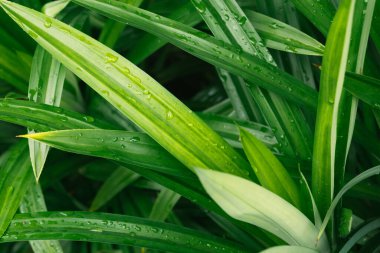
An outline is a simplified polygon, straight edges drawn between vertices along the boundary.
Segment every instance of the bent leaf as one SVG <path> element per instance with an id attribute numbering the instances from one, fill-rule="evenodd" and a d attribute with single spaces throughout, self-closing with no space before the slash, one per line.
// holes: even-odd
<path id="1" fill-rule="evenodd" d="M 318 231 L 311 221 L 297 209 L 289 203 L 275 194 L 254 183 L 238 177 L 224 173 L 202 169 L 197 169 L 196 172 L 203 186 L 207 192 L 222 209 L 233 218 L 256 225 L 274 234 L 289 244 L 302 246 L 318 250 L 322 252 L 329 252 L 329 248 L 327 240 L 325 236 L 316 245 L 316 238 Z"/>

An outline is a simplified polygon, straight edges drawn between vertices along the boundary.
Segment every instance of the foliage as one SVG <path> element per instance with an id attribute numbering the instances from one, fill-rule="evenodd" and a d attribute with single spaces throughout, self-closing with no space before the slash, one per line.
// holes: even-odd
<path id="1" fill-rule="evenodd" d="M 377 28 L 380 17 L 380 4 L 374 0 L 302 0 L 222 0 L 55 0 L 0 0 L 0 252 L 118 252 L 375 252 L 379 251 L 380 177 L 380 42 Z"/>

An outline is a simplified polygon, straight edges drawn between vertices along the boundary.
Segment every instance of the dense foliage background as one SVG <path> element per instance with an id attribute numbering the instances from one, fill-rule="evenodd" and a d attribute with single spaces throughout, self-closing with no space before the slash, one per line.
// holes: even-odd
<path id="1" fill-rule="evenodd" d="M 0 191 L 0 252 L 284 252 L 380 252 L 380 177 L 380 4 L 374 0 L 137 0 L 26 0 L 10 1 L 0 0 Z"/>

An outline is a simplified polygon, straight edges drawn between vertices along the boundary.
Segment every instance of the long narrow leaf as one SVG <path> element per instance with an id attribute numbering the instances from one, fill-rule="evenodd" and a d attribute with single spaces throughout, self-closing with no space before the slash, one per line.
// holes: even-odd
<path id="1" fill-rule="evenodd" d="M 334 178 L 335 152 L 337 137 L 340 133 L 337 133 L 337 125 L 339 105 L 343 88 L 345 70 L 346 70 L 353 16 L 355 1 L 346 0 L 341 2 L 339 9 L 333 23 L 327 40 L 325 53 L 322 64 L 323 66 L 321 78 L 316 127 L 314 139 L 313 161 L 312 172 L 312 191 L 321 215 L 324 216 L 331 203 L 334 192 Z"/>
<path id="2" fill-rule="evenodd" d="M 190 27 L 174 21 L 138 8 L 112 0 L 111 1 L 105 0 L 73 0 L 78 4 L 97 11 L 117 20 L 131 25 L 147 31 L 157 36 L 167 40 L 171 43 L 194 55 L 228 71 L 260 85 L 265 88 L 269 89 L 293 101 L 298 104 L 305 104 L 313 107 L 316 105 L 317 95 L 314 90 L 306 86 L 301 82 L 282 71 L 258 58 L 243 52 L 239 48 L 223 42 Z"/>
<path id="3" fill-rule="evenodd" d="M 33 177 L 26 141 L 22 140 L 16 144 L 8 151 L 9 155 L 3 168 L 0 169 L 0 235 L 3 235 L 18 209 L 26 191 L 33 181 Z"/>
<path id="4" fill-rule="evenodd" d="M 66 71 L 64 67 L 59 62 L 52 58 L 52 56 L 41 47 L 37 47 L 32 64 L 28 91 L 30 100 L 35 102 L 48 104 L 50 105 L 59 106 L 60 104 L 62 94 Z M 28 140 L 30 156 L 34 174 L 37 182 L 41 174 L 48 154 L 49 148 L 44 144 L 30 140 L 29 142 Z M 34 133 L 34 129 L 28 129 L 28 133 Z"/>
<path id="5" fill-rule="evenodd" d="M 156 142 L 144 133 L 132 132 L 113 130 L 79 129 L 81 130 L 67 130 L 46 132 L 24 135 L 19 137 L 26 137 L 35 140 L 41 141 L 53 147 L 56 147 L 66 151 L 100 157 L 118 161 L 135 166 L 146 167 L 176 176 L 188 178 L 193 178 L 193 175 L 177 160 L 166 151 L 159 146 Z M 148 155 L 149 160 L 145 159 Z"/>
<path id="6" fill-rule="evenodd" d="M 295 183 L 286 170 L 283 166 L 266 146 L 249 133 L 243 129 L 240 130 L 244 150 L 249 160 L 259 180 L 261 185 L 262 185 L 269 190 L 288 201 L 290 203 L 299 208 L 301 206 L 299 192 Z"/>
<path id="7" fill-rule="evenodd" d="M 175 252 L 185 252 L 189 253 L 204 252 L 246 252 L 248 251 L 235 243 L 220 238 L 196 231 L 164 223 L 129 216 L 100 213 L 80 212 L 44 212 L 35 214 L 22 214 L 16 215 L 4 236 L 0 238 L 0 243 L 30 240 L 52 239 L 59 240 L 73 240 L 119 244 L 133 245 L 161 250 L 169 250 Z"/>
<path id="8" fill-rule="evenodd" d="M 319 241 L 316 245 L 316 238 L 318 231 L 311 221 L 292 205 L 275 194 L 254 183 L 238 177 L 224 173 L 209 170 L 197 169 L 196 172 L 203 186 L 211 197 L 216 201 L 218 205 L 233 218 L 253 224 L 273 233 L 291 245 L 308 247 L 308 248 L 320 250 L 322 252 L 329 252 L 329 248 L 326 237 L 323 237 L 323 241 Z"/>
<path id="9" fill-rule="evenodd" d="M 248 163 L 237 153 L 219 136 L 177 99 L 149 76 L 121 56 L 95 40 L 63 23 L 46 16 L 42 14 L 8 1 L 1 1 L 1 6 L 42 46 L 101 95 L 159 142 L 164 147 L 185 164 L 190 170 L 198 166 L 211 168 L 236 174 L 241 176 L 248 177 Z M 47 19 L 50 26 L 45 26 Z M 231 164 L 228 168 L 225 164 Z"/>
<path id="10" fill-rule="evenodd" d="M 247 10 L 246 12 L 247 16 L 257 30 L 261 37 L 262 37 L 266 47 L 280 50 L 292 53 L 312 55 L 317 55 L 322 56 L 324 52 L 324 46 L 313 38 L 304 33 L 297 29 L 285 23 L 254 11 Z"/>
<path id="11" fill-rule="evenodd" d="M 42 191 L 41 187 L 34 181 L 30 186 L 25 195 L 20 205 L 20 213 L 24 213 L 43 212 L 47 210 L 44 197 Z M 58 241 L 44 240 L 38 241 L 30 241 L 30 244 L 34 252 L 55 253 L 63 253 L 63 249 Z"/>

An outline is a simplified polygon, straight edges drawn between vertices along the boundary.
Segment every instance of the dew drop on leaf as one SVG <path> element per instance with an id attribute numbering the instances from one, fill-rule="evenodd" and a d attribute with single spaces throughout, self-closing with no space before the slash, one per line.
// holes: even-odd
<path id="1" fill-rule="evenodd" d="M 172 111 L 169 110 L 166 115 L 166 119 L 169 120 L 173 119 L 174 115 L 173 115 Z"/>
<path id="2" fill-rule="evenodd" d="M 110 53 L 106 53 L 106 61 L 104 62 L 109 63 L 116 63 L 118 61 L 118 57 Z"/>

